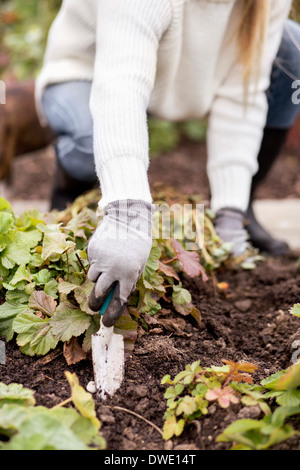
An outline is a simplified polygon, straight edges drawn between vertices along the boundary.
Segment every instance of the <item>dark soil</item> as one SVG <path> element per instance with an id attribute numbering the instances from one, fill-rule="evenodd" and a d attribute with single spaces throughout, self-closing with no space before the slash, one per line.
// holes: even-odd
<path id="1" fill-rule="evenodd" d="M 209 200 L 209 186 L 206 174 L 206 166 L 207 158 L 206 147 L 204 143 L 183 142 L 175 152 L 152 159 L 149 170 L 149 179 L 152 187 L 159 183 L 172 185 L 184 194 L 200 194 L 204 200 Z M 53 150 L 50 146 L 44 151 L 40 151 L 16 158 L 13 163 L 10 190 L 10 198 L 28 200 L 49 199 L 53 180 L 54 179 L 55 161 Z M 300 197 L 300 146 L 296 148 L 286 147 L 283 153 L 277 160 L 263 185 L 257 190 L 256 198 L 279 199 Z"/>
<path id="2" fill-rule="evenodd" d="M 158 431 L 141 417 L 162 428 L 166 403 L 163 396 L 166 387 L 161 385 L 161 380 L 165 374 L 175 375 L 192 361 L 200 359 L 203 366 L 222 365 L 221 359 L 243 360 L 257 364 L 259 368 L 254 376 L 255 382 L 291 365 L 294 351 L 292 344 L 295 339 L 300 339 L 300 320 L 288 314 L 290 307 L 300 299 L 300 273 L 297 261 L 299 254 L 295 253 L 278 259 L 267 259 L 254 270 L 219 271 L 216 275 L 217 279 L 210 279 L 206 284 L 200 279 L 183 279 L 184 285 L 191 291 L 195 305 L 200 309 L 202 317 L 201 328 L 192 320 L 186 319 L 183 335 L 179 336 L 164 329 L 160 334 L 144 334 L 139 336 L 133 353 L 126 363 L 126 371 L 124 383 L 113 399 L 103 403 L 96 401 L 97 412 L 102 424 L 102 432 L 109 450 L 216 449 L 230 448 L 227 444 L 216 443 L 215 439 L 225 427 L 237 418 L 246 417 L 257 418 L 260 412 L 254 407 L 241 409 L 239 405 L 233 405 L 227 411 L 212 405 L 206 417 L 188 426 L 181 437 L 165 443 Z M 64 374 L 65 370 L 76 372 L 82 385 L 86 386 L 92 378 L 92 368 L 90 359 L 68 367 L 62 355 L 47 364 L 40 360 L 22 355 L 12 341 L 7 346 L 7 364 L 0 366 L 0 380 L 6 383 L 17 382 L 35 390 L 37 403 L 51 407 L 69 397 L 69 387 Z M 151 163 L 150 178 L 152 184 L 160 182 L 174 185 L 183 193 L 202 193 L 205 200 L 210 196 L 205 171 L 206 154 L 204 144 L 185 144 L 174 153 L 155 160 Z M 19 158 L 14 163 L 12 192 L 14 197 L 28 199 L 49 198 L 54 167 L 53 153 L 49 151 Z M 258 192 L 258 197 L 275 198 L 300 197 L 299 179 L 300 161 L 296 152 L 290 153 L 286 152 L 278 160 L 264 187 Z M 299 449 L 300 439 L 296 438 L 281 445 L 279 449 Z M 215 287 L 216 282 L 226 281 L 230 288 L 224 292 Z M 131 415 L 128 410 L 134 411 L 138 416 Z"/>

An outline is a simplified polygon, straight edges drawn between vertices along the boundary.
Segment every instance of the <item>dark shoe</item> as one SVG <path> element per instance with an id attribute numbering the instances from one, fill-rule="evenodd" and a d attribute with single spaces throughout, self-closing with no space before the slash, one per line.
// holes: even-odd
<path id="1" fill-rule="evenodd" d="M 252 205 L 250 205 L 246 213 L 246 229 L 249 235 L 249 239 L 253 246 L 261 251 L 273 256 L 280 256 L 288 253 L 290 249 L 287 243 L 281 240 L 278 240 L 272 237 L 272 235 L 266 231 L 256 219 L 253 210 Z"/>
<path id="2" fill-rule="evenodd" d="M 92 189 L 96 186 L 96 182 L 83 182 L 75 179 L 69 176 L 57 162 L 57 165 L 53 189 L 52 192 L 50 204 L 50 210 L 56 210 L 61 211 L 65 210 L 68 205 L 73 203 L 75 199 L 84 193 Z"/>
<path id="3" fill-rule="evenodd" d="M 262 141 L 260 150 L 257 159 L 259 168 L 257 172 L 254 176 L 252 180 L 251 197 L 253 197 L 256 190 L 263 182 L 265 180 L 273 166 L 273 165 L 280 153 L 286 141 L 289 131 L 289 129 L 281 129 L 265 128 Z"/>
<path id="4" fill-rule="evenodd" d="M 289 250 L 289 246 L 286 242 L 273 238 L 271 234 L 266 231 L 257 220 L 253 212 L 252 203 L 256 189 L 261 185 L 269 173 L 285 142 L 289 131 L 288 129 L 279 129 L 265 128 L 260 150 L 258 157 L 259 170 L 253 178 L 251 190 L 250 203 L 246 214 L 247 224 L 246 229 L 249 234 L 249 239 L 254 247 L 259 249 L 261 251 L 274 256 L 278 256 L 286 254 Z"/>

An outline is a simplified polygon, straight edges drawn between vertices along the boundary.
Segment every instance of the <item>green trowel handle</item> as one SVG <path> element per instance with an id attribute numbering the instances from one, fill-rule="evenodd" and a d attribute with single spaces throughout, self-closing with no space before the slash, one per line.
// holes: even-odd
<path id="1" fill-rule="evenodd" d="M 110 291 L 107 297 L 103 303 L 100 309 L 100 313 L 102 317 L 105 313 L 112 299 L 115 289 L 115 287 L 113 287 Z"/>

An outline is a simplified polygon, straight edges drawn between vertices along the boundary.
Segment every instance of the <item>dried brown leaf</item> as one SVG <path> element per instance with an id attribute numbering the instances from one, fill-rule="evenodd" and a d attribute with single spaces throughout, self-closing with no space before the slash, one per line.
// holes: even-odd
<path id="1" fill-rule="evenodd" d="M 180 243 L 176 240 L 172 238 L 172 245 L 177 256 L 177 258 L 180 264 L 182 269 L 186 274 L 192 278 L 196 277 L 201 276 L 205 283 L 208 279 L 205 270 L 201 264 L 200 265 L 200 261 L 199 254 L 195 251 L 188 251 L 184 249 Z"/>
<path id="2" fill-rule="evenodd" d="M 54 313 L 56 309 L 57 305 L 56 301 L 52 297 L 48 295 L 43 291 L 35 291 L 30 295 L 28 306 L 33 309 L 43 313 L 48 316 L 52 316 Z"/>
<path id="3" fill-rule="evenodd" d="M 73 337 L 72 337 L 70 341 L 64 343 L 63 348 L 63 353 L 67 363 L 69 365 L 77 364 L 79 362 L 86 359 L 87 355 L 86 353 L 79 344 L 77 338 Z"/>

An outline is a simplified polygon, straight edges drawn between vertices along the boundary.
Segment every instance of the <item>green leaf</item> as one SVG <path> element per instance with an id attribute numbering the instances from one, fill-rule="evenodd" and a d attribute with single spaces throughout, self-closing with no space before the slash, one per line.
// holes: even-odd
<path id="1" fill-rule="evenodd" d="M 31 255 L 30 254 L 30 248 L 28 242 L 24 238 L 22 232 L 17 232 L 14 237 L 12 241 L 2 253 L 1 256 L 1 261 L 4 267 L 8 269 L 12 269 L 16 265 L 25 265 L 29 263 Z"/>
<path id="2" fill-rule="evenodd" d="M 277 408 L 276 408 L 271 418 L 271 424 L 276 427 L 280 427 L 284 424 L 285 420 L 291 416 L 300 414 L 300 406 L 282 406 Z"/>
<path id="3" fill-rule="evenodd" d="M 163 396 L 167 399 L 171 398 L 175 398 L 180 395 L 183 391 L 185 387 L 181 384 L 178 384 L 174 387 L 168 387 L 168 388 Z"/>
<path id="4" fill-rule="evenodd" d="M 163 440 L 167 440 L 171 439 L 174 435 L 179 437 L 182 433 L 185 425 L 185 420 L 181 418 L 178 422 L 175 416 L 169 416 L 166 420 L 163 427 Z"/>
<path id="5" fill-rule="evenodd" d="M 295 316 L 300 317 L 300 303 L 295 304 L 290 310 L 290 313 Z"/>
<path id="6" fill-rule="evenodd" d="M 5 404 L 9 403 L 14 404 L 20 404 L 24 405 L 31 406 L 35 405 L 34 392 L 27 388 L 23 387 L 23 385 L 14 383 L 7 385 L 0 383 L 0 408 Z"/>
<path id="7" fill-rule="evenodd" d="M 42 253 L 41 255 L 44 260 L 51 258 L 52 255 L 61 254 L 65 252 L 68 249 L 76 246 L 74 243 L 66 240 L 66 235 L 60 232 L 51 232 L 49 233 L 45 233 L 43 241 L 42 249 Z"/>
<path id="8" fill-rule="evenodd" d="M 274 384 L 273 382 L 273 386 L 272 388 L 276 390 L 286 390 L 296 388 L 300 386 L 300 362 L 298 362 L 287 369 L 278 379 Z"/>
<path id="9" fill-rule="evenodd" d="M 28 416 L 30 412 L 30 409 L 24 405 L 24 401 L 15 399 L 17 400 L 10 400 L 6 403 L 1 406 L 1 399 L 0 402 L 0 434 L 5 436 L 10 437 L 17 432 L 21 424 Z"/>
<path id="10" fill-rule="evenodd" d="M 33 415 L 22 423 L 17 434 L 13 436 L 9 443 L 3 446 L 1 450 L 88 450 L 87 446 L 69 429 L 65 426 L 57 419 L 47 414 L 42 414 Z"/>
<path id="11" fill-rule="evenodd" d="M 50 414 L 71 430 L 79 439 L 87 445 L 93 442 L 94 444 L 98 437 L 99 423 L 95 424 L 92 420 L 86 417 L 82 416 L 73 408 L 68 408 L 61 407 L 50 410 Z M 103 439 L 100 446 L 103 450 L 105 447 L 105 442 Z"/>
<path id="12" fill-rule="evenodd" d="M 11 340 L 13 336 L 13 322 L 16 317 L 26 311 L 27 305 L 20 304 L 17 300 L 11 300 L 6 302 L 0 306 L 0 335 L 4 336 L 7 341 Z"/>
<path id="13" fill-rule="evenodd" d="M 20 265 L 14 275 L 10 282 L 10 284 L 14 286 L 21 281 L 26 281 L 30 283 L 32 279 L 32 276 L 28 268 L 27 269 L 25 265 Z"/>
<path id="14" fill-rule="evenodd" d="M 71 388 L 71 397 L 74 404 L 77 409 L 81 414 L 83 416 L 91 420 L 92 423 L 100 430 L 100 423 L 96 416 L 95 405 L 94 401 L 91 394 L 85 391 L 83 387 L 79 383 L 78 377 L 76 375 L 69 372 L 64 372 Z"/>
<path id="15" fill-rule="evenodd" d="M 185 418 L 188 417 L 197 411 L 198 408 L 196 398 L 194 397 L 189 396 L 185 396 L 180 402 L 176 410 L 176 415 L 178 416 L 182 414 Z"/>
<path id="16" fill-rule="evenodd" d="M 0 212 L 5 212 L 9 213 L 13 215 L 13 210 L 10 204 L 5 198 L 1 197 L 0 198 Z"/>
<path id="17" fill-rule="evenodd" d="M 26 292 L 22 290 L 23 291 L 17 290 L 13 290 L 15 291 L 7 291 L 5 295 L 6 300 L 9 301 L 16 301 L 17 304 L 24 304 L 28 305 L 29 296 Z"/>
<path id="18" fill-rule="evenodd" d="M 247 431 L 260 429 L 264 427 L 265 423 L 261 420 L 245 419 L 241 419 L 234 422 L 226 428 L 222 434 L 223 438 L 228 438 L 235 435 L 247 432 Z"/>
<path id="19" fill-rule="evenodd" d="M 70 340 L 73 336 L 77 337 L 84 333 L 90 325 L 91 321 L 91 316 L 82 311 L 69 302 L 61 302 L 56 311 L 50 320 L 50 324 L 52 328 L 52 332 L 55 337 L 59 340 L 64 342 Z"/>
<path id="20" fill-rule="evenodd" d="M 82 348 L 87 352 L 91 350 L 91 347 L 92 335 L 96 333 L 100 328 L 100 315 L 92 316 L 91 315 L 91 320 L 90 324 L 85 333 L 84 339 L 82 344 Z"/>
<path id="21" fill-rule="evenodd" d="M 116 323 L 114 327 L 114 333 L 123 335 L 125 355 L 131 354 L 134 348 L 135 342 L 137 338 L 138 323 L 132 319 L 127 309 L 125 309 L 120 317 Z"/>
<path id="22" fill-rule="evenodd" d="M 144 277 L 146 281 L 151 282 L 151 279 L 155 272 L 158 271 L 159 267 L 159 260 L 161 256 L 161 252 L 160 248 L 154 245 L 153 245 L 148 259 L 144 270 Z"/>
<path id="23" fill-rule="evenodd" d="M 81 310 L 91 315 L 96 315 L 94 314 L 96 313 L 89 309 L 88 303 L 90 295 L 94 287 L 94 283 L 90 281 L 86 280 L 82 285 L 76 287 L 74 291 L 75 298 L 77 301 Z"/>
<path id="24" fill-rule="evenodd" d="M 58 283 L 55 279 L 51 279 L 50 281 L 45 284 L 44 288 L 44 292 L 55 299 L 59 298 L 58 297 L 57 293 L 58 287 Z"/>
<path id="25" fill-rule="evenodd" d="M 277 403 L 282 406 L 294 407 L 295 406 L 300 406 L 300 390 L 294 389 L 290 389 L 281 393 L 280 393 L 276 400 Z"/>
<path id="26" fill-rule="evenodd" d="M 27 353 L 31 351 L 38 355 L 44 355 L 57 346 L 58 340 L 53 336 L 51 327 L 49 323 L 49 318 L 44 319 L 37 316 L 31 311 L 28 308 L 27 311 L 17 316 L 13 323 L 13 328 L 16 333 L 18 333 L 17 340 L 18 345 L 22 347 L 30 347 Z"/>
<path id="27" fill-rule="evenodd" d="M 30 229 L 32 230 L 29 230 L 22 232 L 22 236 L 30 248 L 30 249 L 35 248 L 42 239 L 42 235 L 39 230 L 34 229 Z"/>
<path id="28" fill-rule="evenodd" d="M 50 281 L 52 277 L 51 274 L 51 272 L 47 269 L 43 269 L 37 273 L 33 275 L 33 278 L 36 284 L 39 285 L 44 285 Z"/>
<path id="29" fill-rule="evenodd" d="M 175 285 L 173 287 L 172 299 L 174 303 L 175 304 L 179 305 L 183 305 L 187 303 L 191 303 L 192 300 L 191 295 L 189 291 L 179 286 Z"/>
<path id="30" fill-rule="evenodd" d="M 78 284 L 72 283 L 65 281 L 61 281 L 63 282 L 59 282 L 58 287 L 58 291 L 59 293 L 68 295 L 71 292 L 75 290 L 78 286 Z"/>
<path id="31" fill-rule="evenodd" d="M 12 227 L 14 223 L 14 219 L 12 215 L 9 213 L 5 212 L 1 212 L 0 215 L 0 251 L 3 251 L 6 247 L 10 241 L 10 237 L 8 236 L 9 232 Z"/>

